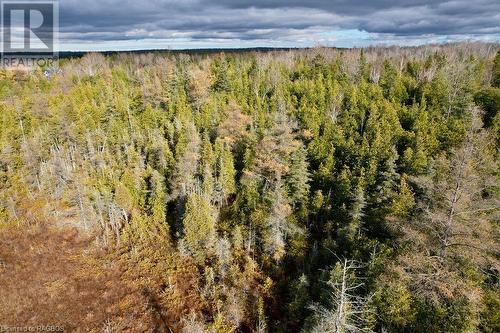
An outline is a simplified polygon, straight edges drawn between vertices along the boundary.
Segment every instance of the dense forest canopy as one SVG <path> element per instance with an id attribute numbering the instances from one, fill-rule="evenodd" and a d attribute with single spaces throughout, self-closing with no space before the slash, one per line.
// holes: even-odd
<path id="1" fill-rule="evenodd" d="M 500 55 L 498 44 L 459 44 L 411 48 L 328 49 L 204 54 L 89 54 L 80 59 L 61 60 L 59 71 L 23 73 L 2 70 L 0 88 L 0 229 L 12 236 L 37 227 L 71 229 L 90 236 L 82 283 L 118 265 L 122 268 L 116 279 L 127 286 L 123 295 L 113 299 L 103 322 L 82 313 L 80 324 L 95 332 L 112 322 L 114 331 L 190 332 L 500 332 L 499 223 Z M 15 302 L 0 308 L 0 317 L 7 322 L 21 318 L 22 306 Z M 69 328 L 76 324 L 59 318 Z"/>

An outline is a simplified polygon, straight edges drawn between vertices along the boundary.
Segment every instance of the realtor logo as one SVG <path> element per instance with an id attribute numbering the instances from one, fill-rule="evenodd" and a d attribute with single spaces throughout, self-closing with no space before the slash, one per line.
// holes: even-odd
<path id="1" fill-rule="evenodd" d="M 34 65 L 42 66 L 39 59 L 50 59 L 55 60 L 56 54 L 56 40 L 58 29 L 58 0 L 0 0 L 1 4 L 1 17 L 2 37 L 1 46 L 2 60 L 6 59 L 16 59 L 16 63 L 20 61 L 23 66 L 31 67 Z M 7 64 L 13 66 L 12 61 Z M 3 65 L 6 65 L 6 61 L 3 61 Z M 46 61 L 43 66 L 47 66 Z"/>

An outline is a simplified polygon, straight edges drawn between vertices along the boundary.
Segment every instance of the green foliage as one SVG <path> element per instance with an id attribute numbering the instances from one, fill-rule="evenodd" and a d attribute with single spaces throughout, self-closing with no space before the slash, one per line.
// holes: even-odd
<path id="1" fill-rule="evenodd" d="M 414 196 L 407 182 L 407 177 L 403 176 L 400 181 L 398 193 L 397 194 L 393 201 L 391 209 L 394 215 L 403 217 L 408 216 L 410 209 L 414 207 L 415 203 Z"/>
<path id="2" fill-rule="evenodd" d="M 309 183 L 310 177 L 309 175 L 307 158 L 305 149 L 301 146 L 291 157 L 290 170 L 289 175 L 287 178 L 287 182 L 289 190 L 289 196 L 293 204 L 297 204 L 306 203 L 309 195 Z"/>
<path id="3" fill-rule="evenodd" d="M 498 288 L 486 291 L 484 297 L 484 308 L 481 315 L 481 329 L 486 333 L 492 333 L 500 331 L 500 292 Z"/>
<path id="4" fill-rule="evenodd" d="M 492 86 L 495 87 L 500 88 L 500 51 L 498 51 L 496 55 L 493 63 L 492 78 Z"/>
<path id="5" fill-rule="evenodd" d="M 188 331 L 226 332 L 247 331 L 292 332 L 336 326 L 339 280 L 355 283 L 348 297 L 359 302 L 364 330 L 399 332 L 498 332 L 498 291 L 490 273 L 498 271 L 498 152 L 500 137 L 500 54 L 494 45 L 460 44 L 433 47 L 349 50 L 322 48 L 271 53 L 191 54 L 164 53 L 108 56 L 93 54 L 61 63 L 61 73 L 48 80 L 40 73 L 21 74 L 0 70 L 0 225 L 54 223 L 93 232 L 111 252 L 118 246 L 125 254 L 140 263 L 141 281 L 160 281 L 151 298 L 163 301 L 158 307 L 172 307 L 167 318 Z M 343 276 L 347 262 L 358 262 L 351 275 Z"/>
<path id="6" fill-rule="evenodd" d="M 396 275 L 393 279 L 380 285 L 375 292 L 372 300 L 372 304 L 375 308 L 382 324 L 381 325 L 390 331 L 397 332 L 404 330 L 405 327 L 411 327 L 411 326 L 415 320 L 415 310 L 411 293 L 407 286 L 399 278 L 401 277 Z"/>
<path id="7" fill-rule="evenodd" d="M 217 189 L 221 194 L 223 199 L 226 199 L 230 195 L 236 193 L 236 172 L 234 164 L 234 159 L 232 154 L 228 146 L 221 141 L 219 139 L 216 143 L 216 147 L 215 151 L 216 157 L 216 165 Z"/>
<path id="8" fill-rule="evenodd" d="M 481 90 L 477 93 L 474 98 L 476 103 L 481 106 L 485 113 L 483 117 L 485 126 L 492 126 L 493 122 L 495 118 L 499 113 L 500 107 L 500 88 L 495 88 L 489 87 Z"/>
<path id="9" fill-rule="evenodd" d="M 211 205 L 202 195 L 194 193 L 188 196 L 184 216 L 182 221 L 184 229 L 184 235 L 183 239 L 189 252 L 197 261 L 201 263 L 212 253 L 213 253 L 216 239 L 216 217 L 214 208 Z"/>

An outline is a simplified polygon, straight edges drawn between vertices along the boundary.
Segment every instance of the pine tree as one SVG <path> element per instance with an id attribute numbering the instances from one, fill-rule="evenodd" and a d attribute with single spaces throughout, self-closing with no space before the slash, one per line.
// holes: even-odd
<path id="1" fill-rule="evenodd" d="M 414 207 L 415 203 L 414 196 L 408 184 L 406 175 L 402 175 L 400 180 L 399 189 L 392 203 L 390 211 L 393 214 L 400 217 L 404 217 L 408 216 L 410 209 Z"/>
<path id="2" fill-rule="evenodd" d="M 270 184 L 285 175 L 290 171 L 290 163 L 289 158 L 297 151 L 299 144 L 293 131 L 295 125 L 282 111 L 273 116 L 273 121 L 270 129 L 266 130 L 264 136 L 257 146 L 254 161 L 254 170 Z"/>
<path id="3" fill-rule="evenodd" d="M 275 184 L 273 190 L 269 194 L 270 206 L 268 215 L 265 221 L 264 245 L 264 249 L 267 254 L 271 256 L 274 260 L 279 262 L 285 254 L 286 239 L 287 235 L 297 232 L 297 228 L 286 220 L 292 212 L 291 207 L 288 202 L 285 191 L 283 188 L 281 179 L 278 179 Z"/>
<path id="4" fill-rule="evenodd" d="M 465 255 L 463 250 L 467 248 L 467 255 L 473 256 L 477 255 L 481 256 L 489 253 L 488 247 L 491 231 L 491 225 L 488 220 L 488 215 L 498 209 L 495 202 L 484 196 L 484 191 L 488 191 L 493 181 L 488 171 L 494 163 L 491 158 L 488 147 L 486 133 L 481 129 L 482 123 L 476 109 L 471 116 L 466 136 L 462 144 L 453 150 L 449 159 L 444 156 L 437 158 L 434 163 L 434 169 L 431 180 L 426 175 L 415 179 L 420 186 L 424 189 L 428 200 L 424 209 L 426 216 L 422 221 L 429 232 L 430 246 L 437 250 L 440 256 L 445 257 L 451 252 L 459 256 Z"/>
<path id="5" fill-rule="evenodd" d="M 309 193 L 309 184 L 310 178 L 308 168 L 308 164 L 307 160 L 306 151 L 302 145 L 300 145 L 296 152 L 291 156 L 290 169 L 289 174 L 286 179 L 288 187 L 289 196 L 291 201 L 293 205 L 297 205 L 301 203 L 306 203 Z"/>
<path id="6" fill-rule="evenodd" d="M 199 174 L 201 178 L 202 190 L 209 200 L 212 200 L 214 192 L 215 181 L 214 180 L 214 175 L 215 157 L 211 142 L 207 134 L 205 134 L 202 141 L 201 145 L 200 154 L 201 154 L 199 164 Z"/>
<path id="7" fill-rule="evenodd" d="M 176 146 L 176 161 L 175 170 L 171 181 L 172 187 L 170 197 L 170 201 L 185 196 L 199 185 L 197 180 L 198 166 L 200 155 L 200 138 L 195 126 L 191 123 L 179 124 L 179 139 Z"/>
<path id="8" fill-rule="evenodd" d="M 236 171 L 234 165 L 234 161 L 233 156 L 230 149 L 228 145 L 223 143 L 221 140 L 217 140 L 216 145 L 216 160 L 217 190 L 220 192 L 221 202 L 227 199 L 228 196 L 236 192 L 236 179 L 235 181 Z"/>
<path id="9" fill-rule="evenodd" d="M 361 175 L 358 180 L 358 184 L 355 187 L 351 205 L 350 212 L 351 221 L 348 228 L 350 237 L 359 236 L 363 230 L 363 220 L 366 214 L 365 210 L 367 205 L 365 190 L 365 185 L 363 175 Z"/>
<path id="10" fill-rule="evenodd" d="M 221 56 L 213 61 L 212 71 L 213 75 L 212 89 L 217 92 L 228 92 L 230 89 L 230 83 L 228 75 L 228 63 L 225 57 Z"/>
<path id="11" fill-rule="evenodd" d="M 189 252 L 198 263 L 202 264 L 206 258 L 213 253 L 216 240 L 216 225 L 217 217 L 215 209 L 211 205 L 209 201 L 202 195 L 195 193 L 193 193 L 188 196 L 184 216 L 182 221 L 184 229 L 184 235 L 183 240 Z"/>
<path id="12" fill-rule="evenodd" d="M 493 65 L 492 84 L 493 87 L 500 88 L 500 51 L 497 51 L 497 53 L 495 57 Z"/>
<path id="13" fill-rule="evenodd" d="M 396 149 L 393 147 L 391 150 L 391 155 L 384 161 L 384 165 L 382 169 L 377 176 L 377 183 L 376 192 L 374 195 L 378 204 L 383 204 L 391 200 L 394 195 L 397 185 L 397 181 L 399 176 L 396 170 L 396 163 L 398 156 Z"/>
<path id="14" fill-rule="evenodd" d="M 149 208 L 153 223 L 160 226 L 167 226 L 166 217 L 166 192 L 163 178 L 157 170 L 153 170 L 151 174 L 151 181 L 150 179 L 151 187 L 151 194 L 149 198 Z"/>

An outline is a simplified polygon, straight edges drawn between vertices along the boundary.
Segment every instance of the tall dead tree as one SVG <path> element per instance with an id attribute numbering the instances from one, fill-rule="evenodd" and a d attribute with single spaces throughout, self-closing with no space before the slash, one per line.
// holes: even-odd
<path id="1" fill-rule="evenodd" d="M 316 324 L 309 332 L 312 333 L 353 333 L 372 332 L 370 328 L 366 326 L 366 316 L 369 310 L 366 307 L 367 298 L 359 295 L 358 290 L 364 285 L 356 277 L 355 271 L 360 268 L 359 264 L 352 260 L 344 259 L 342 262 L 337 264 L 333 271 L 333 281 L 329 281 L 328 284 L 332 290 L 330 294 L 331 307 L 327 307 L 316 305 L 310 307 L 315 312 Z"/>

